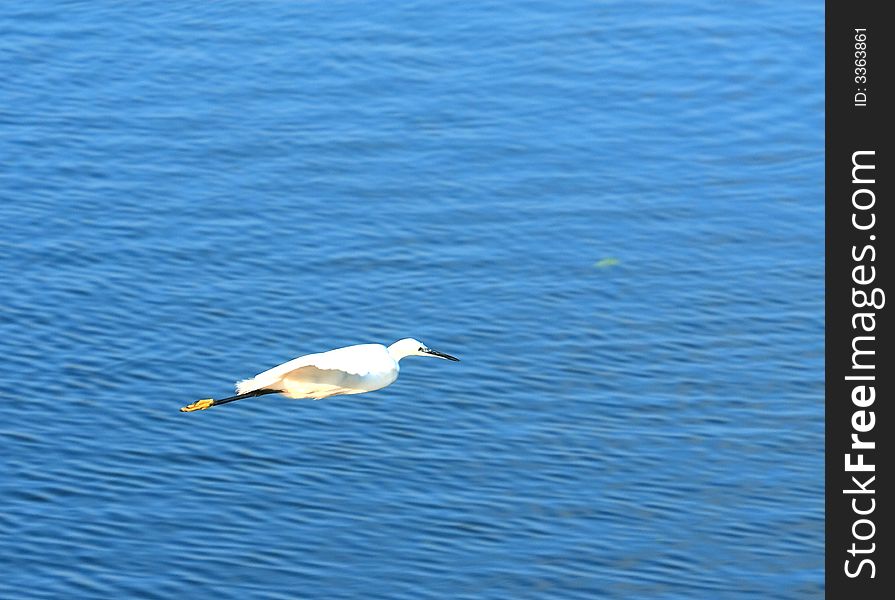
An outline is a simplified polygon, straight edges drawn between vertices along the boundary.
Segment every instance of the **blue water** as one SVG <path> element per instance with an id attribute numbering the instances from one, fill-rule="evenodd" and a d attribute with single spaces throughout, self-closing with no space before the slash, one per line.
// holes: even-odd
<path id="1" fill-rule="evenodd" d="M 406 2 L 4 3 L 0 22 L 0 598 L 319 598 L 329 599 L 818 598 L 823 592 L 823 5 L 817 2 L 675 3 L 532 0 L 518 3 Z M 200 397 L 229 395 L 233 382 L 298 355 L 355 343 L 393 341 L 407 335 L 462 358 L 462 363 L 408 358 L 398 383 L 373 394 L 314 402 L 268 396 L 189 415 L 177 408 Z"/>

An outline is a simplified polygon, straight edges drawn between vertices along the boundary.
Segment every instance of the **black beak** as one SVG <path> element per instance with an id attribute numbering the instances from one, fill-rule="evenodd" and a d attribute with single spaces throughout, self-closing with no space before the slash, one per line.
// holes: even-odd
<path id="1" fill-rule="evenodd" d="M 448 360 L 452 361 L 459 362 L 459 359 L 451 355 L 427 348 L 424 352 L 431 355 Z"/>

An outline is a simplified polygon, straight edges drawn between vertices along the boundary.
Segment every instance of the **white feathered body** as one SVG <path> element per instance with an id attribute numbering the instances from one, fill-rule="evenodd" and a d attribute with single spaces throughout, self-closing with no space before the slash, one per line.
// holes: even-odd
<path id="1" fill-rule="evenodd" d="M 262 389 L 277 389 L 290 398 L 309 398 L 320 399 L 335 395 L 346 395 L 372 391 L 386 387 L 397 379 L 399 372 L 399 363 L 383 344 L 361 344 L 303 356 L 289 361 L 236 384 L 237 393 L 241 394 Z"/>

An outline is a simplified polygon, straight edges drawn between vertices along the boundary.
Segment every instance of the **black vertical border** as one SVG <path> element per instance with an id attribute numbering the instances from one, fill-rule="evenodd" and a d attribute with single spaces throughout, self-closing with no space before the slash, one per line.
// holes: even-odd
<path id="1" fill-rule="evenodd" d="M 889 303 L 895 301 L 890 237 L 894 236 L 891 183 L 893 163 L 887 113 L 895 111 L 891 94 L 893 22 L 883 17 L 883 2 L 830 1 L 826 3 L 825 66 L 826 139 L 825 143 L 826 231 L 825 293 L 826 297 L 826 414 L 826 598 L 856 600 L 892 597 L 882 591 L 895 589 L 895 563 L 891 546 L 895 541 L 891 531 L 892 496 L 882 489 L 892 488 L 893 420 L 892 402 L 895 367 L 891 354 L 892 332 Z M 877 286 L 887 294 L 883 308 L 855 308 L 852 298 L 853 288 L 869 292 Z M 853 152 L 874 151 L 875 155 L 862 155 L 861 161 L 876 164 L 872 176 L 868 170 L 860 171 L 876 180 L 872 185 L 852 183 Z M 875 449 L 852 450 L 853 416 L 862 409 L 858 425 L 866 428 L 870 410 L 876 420 L 872 430 L 859 434 L 860 439 L 877 443 Z M 874 341 L 862 340 L 863 348 L 875 350 L 875 354 L 861 356 L 864 363 L 873 363 L 876 368 L 857 371 L 852 368 L 853 340 L 857 335 L 874 336 Z M 873 385 L 877 396 L 872 405 L 861 408 L 851 400 L 855 385 Z M 853 207 L 852 195 L 859 189 L 871 189 L 876 198 L 872 208 L 860 212 Z M 871 334 L 853 327 L 852 317 L 859 312 L 875 312 L 875 329 Z M 876 468 L 871 472 L 845 472 L 846 453 L 857 463 L 857 453 Z M 866 72 L 859 71 L 860 47 L 856 48 L 856 29 L 866 29 Z M 859 286 L 853 280 L 853 269 L 864 264 L 864 279 L 875 266 L 875 281 Z M 846 559 L 854 572 L 864 557 L 874 561 L 875 577 L 866 563 L 854 579 L 845 574 Z M 853 212 L 860 224 L 868 224 L 871 211 L 876 219 L 873 229 L 862 231 L 852 225 Z M 853 475 L 874 494 L 844 493 L 857 487 Z M 860 536 L 874 535 L 865 541 L 854 539 L 853 524 L 863 517 L 874 523 L 859 523 L 856 530 Z M 848 381 L 845 376 L 873 374 L 874 381 Z M 853 542 L 862 550 L 875 545 L 873 553 L 850 555 Z M 863 516 L 854 513 L 852 499 L 860 510 L 868 510 L 875 500 L 873 513 Z M 869 244 L 877 255 L 867 250 L 861 261 L 853 259 Z M 871 196 L 861 191 L 857 202 L 867 205 Z M 862 103 L 858 92 L 867 93 L 866 102 Z M 877 478 L 870 484 L 865 484 L 869 475 Z M 863 73 L 867 81 L 854 79 Z"/>

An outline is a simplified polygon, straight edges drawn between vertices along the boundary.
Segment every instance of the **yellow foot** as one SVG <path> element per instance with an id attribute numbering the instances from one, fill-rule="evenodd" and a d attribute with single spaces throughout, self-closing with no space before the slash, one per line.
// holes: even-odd
<path id="1" fill-rule="evenodd" d="M 180 411 L 183 412 L 190 412 L 198 410 L 204 410 L 210 407 L 214 403 L 213 399 L 202 399 L 181 408 Z"/>

